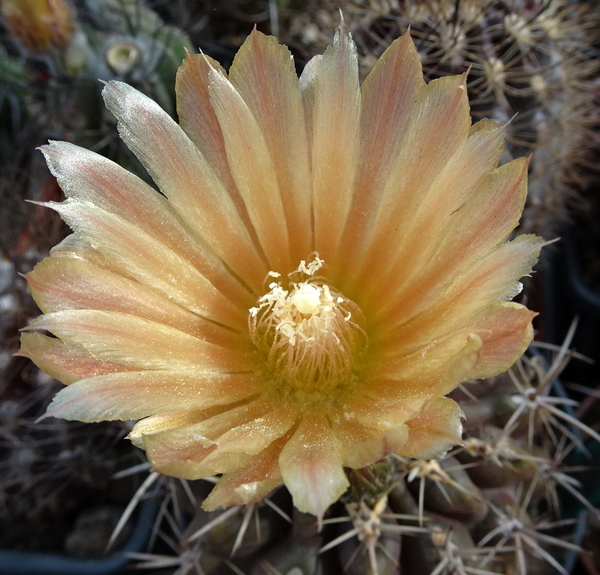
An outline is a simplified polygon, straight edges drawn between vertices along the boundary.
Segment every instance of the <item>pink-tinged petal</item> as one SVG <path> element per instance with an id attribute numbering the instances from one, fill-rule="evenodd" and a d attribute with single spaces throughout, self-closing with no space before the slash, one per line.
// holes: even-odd
<path id="1" fill-rule="evenodd" d="M 518 279 L 529 273 L 536 262 L 543 243 L 542 239 L 535 236 L 519 236 L 514 240 L 502 246 L 478 262 L 469 272 L 460 277 L 444 292 L 431 302 L 426 302 L 415 308 L 407 308 L 406 303 L 400 299 L 395 307 L 388 310 L 387 318 L 392 317 L 398 318 L 398 324 L 380 317 L 381 324 L 391 332 L 387 339 L 388 344 L 397 346 L 398 354 L 402 355 L 413 352 L 430 342 L 469 325 L 469 321 L 484 310 L 491 302 L 509 299 L 514 296 Z M 410 316 L 406 317 L 406 309 L 410 309 Z"/>
<path id="2" fill-rule="evenodd" d="M 177 107 L 180 126 L 206 159 L 225 186 L 239 209 L 243 205 L 229 169 L 222 131 L 210 100 L 209 86 L 209 73 L 212 68 L 225 76 L 225 72 L 217 61 L 203 54 L 193 54 L 187 51 L 185 60 L 177 72 L 176 85 Z M 242 210 L 242 217 L 245 215 Z"/>
<path id="3" fill-rule="evenodd" d="M 343 23 L 337 29 L 333 43 L 320 58 L 311 60 L 301 76 L 300 85 L 303 95 L 311 155 L 312 183 L 315 243 L 314 247 L 325 260 L 336 261 L 332 258 L 338 247 L 352 202 L 352 194 L 359 157 L 361 101 L 356 48 L 346 27 Z"/>
<path id="4" fill-rule="evenodd" d="M 480 130 L 470 136 L 451 158 L 432 183 L 429 192 L 423 195 L 418 206 L 404 230 L 405 238 L 397 256 L 390 261 L 385 276 L 381 277 L 376 287 L 378 294 L 386 294 L 389 301 L 380 301 L 379 305 L 384 308 L 388 302 L 394 301 L 398 294 L 420 282 L 420 276 L 429 268 L 431 260 L 440 252 L 446 252 L 446 237 L 453 223 L 453 216 L 463 208 L 492 170 L 496 167 L 501 155 L 504 132 L 500 127 L 490 130 Z"/>
<path id="5" fill-rule="evenodd" d="M 54 398 L 45 415 L 71 420 L 89 421 L 122 420 L 134 420 L 153 415 L 163 411 L 196 410 L 230 403 L 244 399 L 260 391 L 260 382 L 251 374 L 222 374 L 200 371 L 193 373 L 181 373 L 165 371 L 145 371 L 138 372 L 112 373 L 78 381 L 61 390 Z"/>
<path id="6" fill-rule="evenodd" d="M 299 511 L 314 514 L 321 520 L 328 507 L 338 499 L 347 488 L 349 484 L 343 469 L 343 460 L 340 443 L 325 416 L 320 413 L 307 413 L 304 417 L 292 437 L 282 450 L 279 459 L 282 478 L 293 498 L 294 505 Z"/>
<path id="7" fill-rule="evenodd" d="M 53 142 L 49 145 L 41 147 L 51 172 L 56 176 L 60 186 L 67 197 L 90 202 L 105 211 L 117 215 L 152 236 L 191 264 L 221 291 L 226 291 L 236 298 L 248 298 L 248 292 L 230 272 L 219 257 L 198 235 L 191 231 L 165 198 L 139 178 L 111 161 L 95 153 L 66 142 Z"/>
<path id="8" fill-rule="evenodd" d="M 229 349 L 206 342 L 169 326 L 118 312 L 90 310 L 67 310 L 44 315 L 33 321 L 27 329 L 46 330 L 61 338 L 66 343 L 83 346 L 97 359 L 114 362 L 141 369 L 161 369 L 179 371 L 192 370 L 202 368 L 220 373 L 252 371 L 253 365 L 251 355 L 243 349 Z"/>
<path id="9" fill-rule="evenodd" d="M 243 199 L 251 221 L 261 246 L 268 260 L 271 270 L 292 270 L 296 264 L 292 262 L 289 250 L 289 234 L 285 224 L 285 216 L 282 197 L 286 190 L 280 190 L 275 166 L 265 138 L 257 121 L 249 107 L 229 80 L 217 71 L 211 69 L 209 88 L 212 104 L 222 129 L 229 166 L 238 190 Z"/>
<path id="10" fill-rule="evenodd" d="M 262 34 L 255 29 L 237 52 L 229 73 L 230 80 L 251 111 L 260 128 L 272 159 L 282 200 L 289 237 L 292 262 L 306 258 L 313 248 L 310 234 L 306 231 L 311 229 L 311 200 L 309 154 L 302 99 L 292 56 L 288 48 L 278 43 L 275 38 Z"/>
<path id="11" fill-rule="evenodd" d="M 50 249 L 50 256 L 84 260 L 98 267 L 113 271 L 118 274 L 123 275 L 117 266 L 113 265 L 112 262 L 101 253 L 95 249 L 91 242 L 86 237 L 73 233 L 64 238 L 60 243 Z"/>
<path id="12" fill-rule="evenodd" d="M 37 333 L 21 333 L 21 348 L 17 355 L 27 357 L 33 361 L 38 367 L 56 379 L 68 385 L 80 379 L 133 369 L 114 362 L 101 360 L 92 356 L 89 351 L 78 345 L 68 345 L 58 339 Z"/>
<path id="13" fill-rule="evenodd" d="M 400 150 L 406 127 L 414 111 L 418 95 L 425 85 L 420 59 L 410 35 L 406 34 L 401 38 L 396 40 L 386 49 L 361 87 L 362 103 L 360 126 L 361 137 L 359 162 L 352 206 L 344 232 L 344 237 L 339 247 L 338 256 L 345 261 L 350 260 L 364 249 L 364 243 L 371 232 L 381 194 L 389 176 L 389 170 Z"/>
<path id="14" fill-rule="evenodd" d="M 60 257 L 50 257 L 37 264 L 33 271 L 25 275 L 35 301 L 43 312 L 48 313 L 73 309 L 90 309 L 120 312 L 138 316 L 142 318 L 165 324 L 211 343 L 232 348 L 240 343 L 241 334 L 227 329 L 185 309 L 140 283 L 98 267 L 80 259 Z"/>
<path id="15" fill-rule="evenodd" d="M 359 468 L 369 465 L 390 454 L 401 452 L 408 438 L 409 432 L 409 428 L 405 423 L 387 430 L 382 437 L 371 439 L 365 442 L 356 444 L 344 455 L 344 466 L 354 468 Z"/>
<path id="16" fill-rule="evenodd" d="M 211 511 L 217 508 L 236 504 L 240 505 L 252 503 L 265 497 L 276 487 L 281 483 L 281 475 L 279 467 L 279 455 L 288 438 L 284 436 L 250 459 L 243 469 L 224 475 L 210 494 L 203 502 L 202 506 L 206 511 Z"/>
<path id="17" fill-rule="evenodd" d="M 488 254 L 499 245 L 506 240 L 518 223 L 526 197 L 527 160 L 519 159 L 504 165 L 490 174 L 461 209 L 452 214 L 453 225 L 445 230 L 445 236 L 436 242 L 439 247 L 436 254 L 424 261 L 422 273 L 414 278 L 412 282 L 404 287 L 398 295 L 398 300 L 405 309 L 416 310 L 441 297 L 458 276 L 470 273 L 472 268 L 482 256 Z"/>
<path id="18" fill-rule="evenodd" d="M 419 211 L 422 202 L 432 191 L 432 184 L 455 153 L 467 141 L 470 125 L 469 107 L 464 76 L 452 76 L 434 80 L 421 90 L 415 108 L 419 112 L 413 113 L 404 133 L 399 152 L 390 166 L 387 182 L 382 193 L 372 235 L 364 252 L 355 255 L 354 266 L 358 273 L 357 281 L 362 293 L 377 291 L 378 280 L 388 271 L 389 262 L 394 261 L 403 248 L 403 244 L 407 237 L 405 230 L 412 227 L 414 215 Z M 388 293 L 379 293 L 377 297 L 387 299 Z"/>
<path id="19" fill-rule="evenodd" d="M 408 439 L 398 454 L 420 459 L 432 459 L 441 457 L 455 445 L 461 443 L 462 433 L 462 422 L 463 414 L 457 403 L 449 398 L 439 397 L 428 402 L 419 416 L 407 423 L 409 430 Z"/>
<path id="20" fill-rule="evenodd" d="M 268 270 L 258 253 L 233 201 L 223 184 L 202 155 L 181 129 L 156 103 L 128 85 L 120 82 L 110 82 L 102 92 L 108 109 L 117 117 L 120 136 L 140 160 L 181 218 L 188 224 L 189 228 L 199 234 L 230 267 L 253 288 L 259 289 Z"/>
<path id="21" fill-rule="evenodd" d="M 469 380 L 491 377 L 507 370 L 522 355 L 533 339 L 533 333 L 532 320 L 537 314 L 518 304 L 511 302 L 493 304 L 480 316 L 473 321 L 470 327 L 474 332 L 479 334 L 483 342 L 482 350 L 476 364 L 465 379 Z"/>
<path id="22" fill-rule="evenodd" d="M 116 215 L 107 212 L 90 203 L 79 200 L 69 200 L 60 204 L 53 203 L 48 205 L 58 212 L 75 233 L 99 251 L 115 270 L 119 270 L 122 274 L 133 278 L 189 310 L 217 322 L 239 329 L 244 329 L 247 322 L 247 313 L 235 300 L 231 301 L 194 267 L 151 235 Z"/>
<path id="23" fill-rule="evenodd" d="M 446 239 L 448 243 L 436 262 L 443 260 L 448 263 L 449 257 L 455 271 L 462 264 L 463 268 L 470 266 L 477 254 L 487 254 L 495 247 L 506 240 L 519 222 L 527 194 L 527 175 L 529 160 L 525 158 L 519 158 L 504 165 L 491 172 L 475 193 L 456 214 L 456 219 Z M 464 259 L 460 261 L 461 254 Z"/>

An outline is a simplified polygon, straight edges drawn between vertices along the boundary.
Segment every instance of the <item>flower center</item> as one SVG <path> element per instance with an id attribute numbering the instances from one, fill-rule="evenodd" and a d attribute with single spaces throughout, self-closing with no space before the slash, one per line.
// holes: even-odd
<path id="1" fill-rule="evenodd" d="M 249 327 L 252 340 L 258 349 L 265 353 L 270 378 L 281 391 L 300 391 L 321 394 L 348 387 L 354 382 L 359 360 L 367 345 L 367 337 L 363 327 L 364 317 L 359 307 L 326 282 L 324 278 L 314 275 L 324 263 L 317 255 L 309 265 L 303 260 L 284 285 L 280 280 L 269 285 L 269 292 L 258 299 L 258 306 L 249 309 Z M 271 277 L 280 278 L 280 274 L 271 271 Z"/>

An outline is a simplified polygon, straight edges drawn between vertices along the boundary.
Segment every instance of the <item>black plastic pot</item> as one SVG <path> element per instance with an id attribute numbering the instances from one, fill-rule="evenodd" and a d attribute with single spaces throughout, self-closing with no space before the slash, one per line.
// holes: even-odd
<path id="1" fill-rule="evenodd" d="M 130 561 L 124 554 L 126 552 L 143 551 L 151 534 L 154 519 L 157 512 L 157 504 L 155 500 L 150 500 L 142 503 L 135 517 L 134 528 L 127 543 L 119 550 L 105 557 L 97 559 L 83 559 L 54 554 L 0 550 L 0 575 L 122 575 Z"/>

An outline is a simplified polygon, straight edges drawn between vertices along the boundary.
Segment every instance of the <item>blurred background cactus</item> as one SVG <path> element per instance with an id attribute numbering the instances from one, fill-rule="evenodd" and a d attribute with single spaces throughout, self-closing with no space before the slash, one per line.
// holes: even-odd
<path id="1" fill-rule="evenodd" d="M 19 274 L 28 271 L 66 232 L 53 213 L 22 201 L 61 199 L 61 193 L 34 148 L 50 138 L 70 141 L 102 153 L 145 178 L 144 170 L 118 139 L 114 122 L 101 103 L 99 80 L 121 79 L 137 87 L 175 116 L 174 76 L 186 49 L 201 49 L 227 66 L 253 24 L 291 46 L 300 68 L 312 55 L 324 51 L 339 20 L 339 6 L 358 45 L 363 78 L 390 42 L 410 27 L 428 79 L 469 71 L 468 87 L 474 119 L 487 117 L 508 125 L 506 160 L 530 154 L 530 195 L 520 230 L 554 238 L 566 221 L 598 207 L 599 80 L 600 12 L 594 1 L 544 0 L 356 0 L 339 3 L 332 0 L 175 0 L 1 0 L 0 55 L 0 248 L 0 327 L 4 343 L 0 355 L 0 531 L 11 534 L 0 545 L 27 550 L 45 548 L 86 554 L 76 519 L 86 498 L 111 508 L 106 534 L 146 496 L 160 501 L 155 533 L 147 549 L 131 556 L 138 568 L 152 568 L 154 573 L 278 575 L 364 574 L 459 575 L 595 572 L 600 568 L 579 546 L 598 547 L 600 493 L 594 485 L 590 456 L 598 457 L 598 406 L 593 390 L 574 398 L 560 377 L 567 362 L 585 360 L 569 350 L 570 334 L 562 347 L 537 342 L 510 372 L 488 381 L 466 384 L 454 394 L 468 416 L 464 445 L 441 461 L 416 461 L 392 456 L 366 469 L 349 471 L 350 490 L 331 508 L 320 533 L 313 517 L 297 513 L 283 487 L 259 504 L 206 513 L 198 505 L 212 487 L 209 481 L 188 482 L 149 473 L 141 452 L 118 440 L 128 432 L 121 424 L 85 425 L 48 419 L 34 426 L 54 392 L 51 382 L 25 359 L 11 357 L 18 347 L 17 330 L 38 313 Z M 63 523 L 61 542 L 49 537 Z M 40 527 L 16 532 L 15 523 Z M 107 534 L 91 552 L 93 556 L 106 542 Z"/>

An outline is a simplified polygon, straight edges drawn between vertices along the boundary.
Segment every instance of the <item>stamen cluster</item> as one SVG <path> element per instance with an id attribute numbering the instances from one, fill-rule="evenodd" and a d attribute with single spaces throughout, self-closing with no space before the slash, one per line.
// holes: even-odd
<path id="1" fill-rule="evenodd" d="M 293 388 L 307 390 L 330 389 L 346 383 L 356 368 L 358 357 L 366 347 L 367 339 L 362 326 L 362 313 L 357 305 L 325 282 L 324 278 L 313 276 L 324 264 L 317 256 L 308 266 L 303 259 L 298 268 L 289 275 L 290 280 L 285 288 L 281 281 L 269 283 L 269 292 L 258 299 L 258 306 L 249 309 L 249 323 L 251 338 L 257 348 L 266 354 L 268 364 L 273 373 Z M 281 277 L 277 272 L 271 272 L 271 277 Z M 290 281 L 293 279 L 303 279 L 303 281 Z"/>

